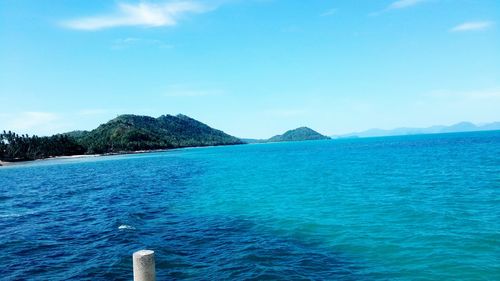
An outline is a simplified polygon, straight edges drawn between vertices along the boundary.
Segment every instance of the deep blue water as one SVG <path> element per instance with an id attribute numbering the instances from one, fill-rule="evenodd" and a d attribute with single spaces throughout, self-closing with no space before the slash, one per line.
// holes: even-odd
<path id="1" fill-rule="evenodd" d="M 491 132 L 265 144 L 188 149 L 158 153 L 66 160 L 39 161 L 24 165 L 0 168 L 0 280 L 132 280 L 131 256 L 134 251 L 148 248 L 156 251 L 158 280 L 182 279 L 191 280 L 455 280 L 500 280 L 500 131 Z"/>

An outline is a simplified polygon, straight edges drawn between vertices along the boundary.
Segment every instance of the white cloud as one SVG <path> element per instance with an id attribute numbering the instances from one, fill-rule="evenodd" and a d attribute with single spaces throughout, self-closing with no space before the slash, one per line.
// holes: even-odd
<path id="1" fill-rule="evenodd" d="M 465 22 L 456 26 L 451 29 L 452 32 L 456 32 L 473 31 L 477 31 L 484 30 L 492 26 L 493 26 L 494 22 L 490 21 L 472 21 L 470 22 Z"/>
<path id="2" fill-rule="evenodd" d="M 428 0 L 399 0 L 392 3 L 388 6 L 388 9 L 399 9 L 411 7 L 424 2 Z"/>
<path id="3" fill-rule="evenodd" d="M 163 26 L 173 26 L 177 24 L 180 18 L 187 14 L 202 13 L 209 11 L 209 7 L 193 1 L 170 1 L 159 4 L 147 3 L 142 2 L 137 4 L 133 4 L 119 3 L 116 13 L 79 18 L 63 22 L 63 26 L 73 29 L 84 30 L 97 30 L 116 27 L 127 26 L 162 27 Z"/>

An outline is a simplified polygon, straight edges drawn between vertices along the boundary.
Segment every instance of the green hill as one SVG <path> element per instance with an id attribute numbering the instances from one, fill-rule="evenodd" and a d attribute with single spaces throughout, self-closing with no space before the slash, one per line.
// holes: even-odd
<path id="1" fill-rule="evenodd" d="M 267 140 L 267 142 L 274 142 L 295 141 L 318 140 L 320 140 L 329 139 L 329 137 L 322 135 L 319 133 L 307 127 L 301 127 L 293 130 L 290 130 L 281 135 L 277 135 Z"/>
<path id="2" fill-rule="evenodd" d="M 307 127 L 303 127 L 288 131 L 281 135 L 275 136 L 267 140 L 255 140 L 249 139 L 245 141 L 229 135 L 219 130 L 214 129 L 203 123 L 184 115 L 165 115 L 155 118 L 147 116 L 129 115 L 122 115 L 103 124 L 91 131 L 74 131 L 49 137 L 41 137 L 16 134 L 12 132 L 4 132 L 0 134 L 0 161 L 16 161 L 31 160 L 51 157 L 84 154 L 95 154 L 116 153 L 189 147 L 229 145 L 258 142 L 273 142 L 330 139 Z"/>
<path id="3" fill-rule="evenodd" d="M 129 152 L 141 150 L 167 149 L 172 148 L 242 144 L 242 141 L 219 130 L 214 129 L 196 120 L 184 115 L 166 115 L 155 118 L 146 116 L 122 115 L 90 131 L 74 131 L 49 137 L 44 137 L 20 135 L 10 131 L 0 133 L 0 161 L 21 161 L 39 159 L 60 156 L 65 156 L 81 154 L 95 154 Z"/>
<path id="4" fill-rule="evenodd" d="M 87 133 L 88 135 L 88 131 L 80 130 L 76 130 L 74 131 L 69 132 L 62 134 L 67 136 L 73 138 L 75 138 L 75 139 L 84 137 Z"/>
<path id="5" fill-rule="evenodd" d="M 219 130 L 214 129 L 196 120 L 184 115 L 165 115 L 155 118 L 147 116 L 127 115 L 122 115 L 110 121 L 89 132 L 82 134 L 76 139 L 83 146 L 87 148 L 87 153 L 102 153 L 145 150 L 161 149 L 202 146 L 241 144 L 242 141 Z"/>

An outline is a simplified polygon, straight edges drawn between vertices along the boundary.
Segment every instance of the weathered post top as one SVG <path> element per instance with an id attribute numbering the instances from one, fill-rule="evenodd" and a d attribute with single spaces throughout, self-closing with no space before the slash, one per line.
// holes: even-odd
<path id="1" fill-rule="evenodd" d="M 141 250 L 133 253 L 133 271 L 134 281 L 156 281 L 154 251 L 150 250 Z"/>

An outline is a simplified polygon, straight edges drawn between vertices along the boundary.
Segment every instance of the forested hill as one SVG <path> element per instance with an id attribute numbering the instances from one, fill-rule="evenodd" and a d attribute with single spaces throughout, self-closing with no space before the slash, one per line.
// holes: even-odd
<path id="1" fill-rule="evenodd" d="M 75 131 L 60 135 L 56 135 L 49 137 L 42 137 L 23 135 L 18 135 L 10 131 L 0 134 L 0 161 L 16 161 L 40 159 L 50 157 L 83 154 L 95 154 L 129 152 L 140 150 L 148 150 L 203 146 L 243 144 L 241 140 L 184 115 L 164 115 L 157 118 L 133 115 L 122 115 L 90 131 Z"/>
<path id="2" fill-rule="evenodd" d="M 329 137 L 323 135 L 307 127 L 302 127 L 292 130 L 290 130 L 281 135 L 274 136 L 267 140 L 267 142 L 274 142 L 295 141 L 316 140 L 320 140 L 329 139 Z"/>
<path id="3" fill-rule="evenodd" d="M 239 139 L 229 135 L 219 130 L 214 129 L 196 120 L 184 115 L 165 115 L 155 118 L 146 116 L 128 115 L 122 115 L 110 121 L 89 132 L 81 134 L 77 139 L 83 146 L 87 148 L 88 153 L 100 153 L 128 151 L 160 149 L 201 146 L 224 145 L 239 144 L 244 143 Z"/>

